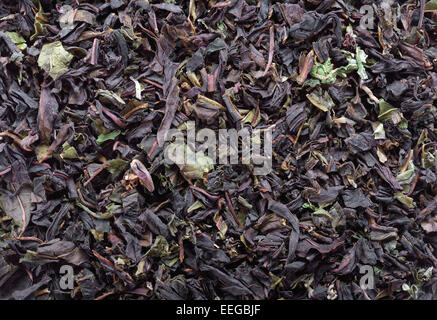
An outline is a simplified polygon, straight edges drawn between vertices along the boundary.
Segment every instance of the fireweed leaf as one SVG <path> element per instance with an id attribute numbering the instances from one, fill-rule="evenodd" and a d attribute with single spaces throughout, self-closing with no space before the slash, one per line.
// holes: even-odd
<path id="1" fill-rule="evenodd" d="M 435 217 L 429 219 L 422 222 L 421 223 L 422 228 L 428 233 L 437 232 L 437 216 L 433 216 Z"/>
<path id="2" fill-rule="evenodd" d="M 96 20 L 95 15 L 85 10 L 77 10 L 77 11 L 74 17 L 74 21 L 84 22 L 91 25 L 94 25 Z"/>
<path id="3" fill-rule="evenodd" d="M 119 176 L 128 166 L 128 162 L 122 159 L 118 158 L 116 159 L 110 160 L 108 165 L 106 168 L 111 174 L 112 175 L 115 177 Z"/>
<path id="4" fill-rule="evenodd" d="M 178 14 L 183 13 L 182 8 L 174 4 L 170 3 L 160 3 L 158 4 L 152 4 L 153 7 L 158 9 L 167 11 Z"/>
<path id="5" fill-rule="evenodd" d="M 95 15 L 89 11 L 77 9 L 72 8 L 70 5 L 64 5 L 59 10 L 64 13 L 59 17 L 59 24 L 64 30 L 73 28 L 75 22 L 84 22 L 89 24 L 94 25 L 96 21 Z"/>
<path id="6" fill-rule="evenodd" d="M 437 2 L 436 0 L 432 0 L 428 2 L 427 2 L 425 6 L 425 10 L 437 10 Z"/>
<path id="7" fill-rule="evenodd" d="M 28 187 L 24 187 L 15 195 L 8 195 L 4 194 L 0 196 L 0 207 L 8 216 L 12 218 L 16 225 L 21 227 L 25 227 L 29 224 L 31 215 L 31 207 L 32 203 L 31 194 L 32 190 Z"/>
<path id="8" fill-rule="evenodd" d="M 407 170 L 402 173 L 400 173 L 396 176 L 396 180 L 402 185 L 409 184 L 413 181 L 414 177 L 415 170 L 416 168 L 413 162 L 413 161 L 410 160 L 408 164 L 408 166 Z"/>
<path id="9" fill-rule="evenodd" d="M 179 103 L 179 88 L 177 84 L 177 79 L 172 79 L 169 89 L 169 93 L 166 101 L 164 118 L 163 118 L 157 134 L 157 139 L 159 146 L 163 146 L 167 133 L 171 126 L 177 107 Z"/>
<path id="10" fill-rule="evenodd" d="M 273 212 L 279 215 L 284 218 L 290 223 L 292 227 L 292 231 L 290 235 L 288 252 L 287 261 L 288 263 L 292 261 L 295 257 L 295 253 L 297 248 L 300 232 L 298 224 L 298 220 L 296 216 L 290 212 L 290 210 L 283 204 L 274 200 L 270 200 L 268 204 L 268 208 Z"/>
<path id="11" fill-rule="evenodd" d="M 69 5 L 65 5 L 60 7 L 60 11 L 64 13 L 59 17 L 59 24 L 61 27 L 62 28 L 73 25 L 74 21 L 74 9 Z"/>
<path id="12" fill-rule="evenodd" d="M 68 159 L 75 159 L 79 158 L 79 155 L 76 150 L 75 147 L 71 146 L 66 142 L 65 142 L 62 147 L 63 147 L 63 150 L 60 156 L 63 158 Z"/>
<path id="13" fill-rule="evenodd" d="M 326 203 L 336 199 L 338 195 L 344 188 L 343 186 L 340 186 L 336 187 L 329 187 L 327 190 L 323 189 L 317 194 L 312 194 L 309 198 L 310 202 L 321 203 Z"/>
<path id="14" fill-rule="evenodd" d="M 356 153 L 357 153 L 369 150 L 376 145 L 373 135 L 369 133 L 360 133 L 346 139 L 345 138 L 345 142 L 349 147 L 351 152 Z"/>
<path id="15" fill-rule="evenodd" d="M 384 127 L 382 123 L 377 123 L 375 128 L 373 134 L 376 140 L 382 140 L 386 139 L 386 135 L 384 129 Z"/>
<path id="16" fill-rule="evenodd" d="M 339 76 L 343 77 L 343 78 L 347 77 L 348 74 L 356 70 L 358 70 L 358 63 L 354 53 L 347 51 L 343 51 L 344 54 L 347 62 L 347 66 L 342 66 L 336 69 L 335 68 L 335 73 Z"/>
<path id="17" fill-rule="evenodd" d="M 119 130 L 115 130 L 115 131 L 110 132 L 106 134 L 101 134 L 99 135 L 97 140 L 95 141 L 99 144 L 101 144 L 105 142 L 110 140 L 114 140 L 121 132 Z"/>
<path id="18" fill-rule="evenodd" d="M 58 114 L 58 107 L 59 109 L 58 103 L 55 97 L 52 93 L 50 89 L 44 86 L 41 90 L 40 100 L 39 105 L 38 116 L 39 130 L 42 141 L 47 143 L 50 142 L 53 128 L 53 124 Z"/>
<path id="19" fill-rule="evenodd" d="M 37 250 L 38 255 L 50 256 L 56 259 L 60 258 L 68 263 L 75 265 L 80 265 L 88 261 L 88 257 L 81 249 L 77 248 L 73 242 L 60 240 L 59 239 L 55 239 L 40 245 Z"/>
<path id="20" fill-rule="evenodd" d="M 368 78 L 368 76 L 365 70 L 364 63 L 366 63 L 366 60 L 368 56 L 366 54 L 361 48 L 357 47 L 356 50 L 356 58 L 358 70 L 357 71 L 358 75 L 362 78 L 360 79 L 367 80 Z"/>
<path id="21" fill-rule="evenodd" d="M 157 215 L 150 210 L 146 210 L 139 218 L 140 220 L 145 222 L 150 230 L 155 234 L 164 236 L 166 239 L 169 235 L 169 233 L 168 228 Z"/>
<path id="22" fill-rule="evenodd" d="M 355 55 L 353 52 L 343 51 L 346 56 L 347 64 L 346 66 L 342 66 L 334 69 L 333 65 L 329 57 L 324 63 L 317 62 L 312 68 L 310 73 L 313 78 L 320 80 L 324 84 L 331 84 L 335 82 L 338 75 L 339 76 L 345 78 L 350 73 L 356 70 L 359 76 L 364 80 L 368 79 L 368 76 L 365 70 L 364 63 L 366 63 L 367 55 L 361 48 L 357 47 Z"/>
<path id="23" fill-rule="evenodd" d="M 357 208 L 359 207 L 366 208 L 372 205 L 372 203 L 364 194 L 361 189 L 356 189 L 354 190 L 348 190 L 344 191 L 342 196 L 346 207 L 353 208 Z"/>
<path id="24" fill-rule="evenodd" d="M 6 32 L 4 33 L 10 37 L 11 39 L 16 45 L 20 50 L 25 50 L 27 47 L 26 41 L 19 33 L 15 32 Z"/>
<path id="25" fill-rule="evenodd" d="M 401 128 L 405 128 L 409 125 L 408 124 L 407 120 L 403 117 L 403 115 L 399 110 L 399 109 L 394 107 L 382 99 L 380 99 L 379 104 L 379 111 L 378 120 L 383 121 L 390 121 L 394 124 Z"/>
<path id="26" fill-rule="evenodd" d="M 12 293 L 12 296 L 14 300 L 23 300 L 27 298 L 35 293 L 43 286 L 47 285 L 51 280 L 51 279 L 48 275 L 44 275 L 41 280 L 29 287 L 21 290 L 18 290 Z"/>
<path id="27" fill-rule="evenodd" d="M 125 105 L 125 102 L 120 96 L 113 92 L 108 90 L 106 90 L 100 89 L 96 91 L 96 95 L 98 96 L 102 103 L 106 102 L 107 103 L 111 103 L 117 106 Z"/>
<path id="28" fill-rule="evenodd" d="M 70 62 L 73 58 L 72 54 L 65 50 L 60 41 L 57 41 L 52 43 L 44 45 L 41 50 L 40 54 L 38 58 L 38 66 L 48 73 L 51 77 L 55 80 L 62 75 L 68 71 L 68 67 Z"/>
<path id="29" fill-rule="evenodd" d="M 396 193 L 394 196 L 395 200 L 396 199 L 407 207 L 411 209 L 415 207 L 415 203 L 414 203 L 412 198 L 405 195 L 401 193 Z"/>
<path id="30" fill-rule="evenodd" d="M 310 73 L 312 77 L 313 77 L 319 80 L 323 83 L 334 83 L 336 79 L 336 75 L 333 66 L 330 59 L 329 58 L 323 63 L 321 63 L 317 62 L 312 68 Z"/>
<path id="31" fill-rule="evenodd" d="M 182 172 L 187 178 L 196 179 L 203 179 L 204 175 L 214 168 L 213 163 L 213 159 L 205 155 L 203 151 L 193 152 L 189 146 L 185 146 L 184 151 L 185 149 L 185 160 L 187 161 L 181 164 L 178 164 Z"/>
<path id="32" fill-rule="evenodd" d="M 31 41 L 34 41 L 35 38 L 45 33 L 45 25 L 49 22 L 47 13 L 44 13 L 43 8 L 40 2 L 38 0 L 38 11 L 35 15 L 34 24 L 33 24 L 35 32 L 34 33 L 30 38 Z M 33 10 L 37 11 L 34 9 L 33 9 Z"/>
<path id="33" fill-rule="evenodd" d="M 318 91 L 314 91 L 309 94 L 305 95 L 311 103 L 315 106 L 321 110 L 325 112 L 329 111 L 330 109 L 334 107 L 334 103 L 331 97 L 327 91 L 323 91 L 319 90 Z"/>

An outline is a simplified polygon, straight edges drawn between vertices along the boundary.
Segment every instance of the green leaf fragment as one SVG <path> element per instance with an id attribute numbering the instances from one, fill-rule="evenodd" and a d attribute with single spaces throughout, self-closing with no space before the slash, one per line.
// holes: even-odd
<path id="1" fill-rule="evenodd" d="M 413 209 L 415 206 L 415 202 L 414 204 L 413 198 L 407 196 L 400 192 L 394 195 L 394 198 L 406 206 L 410 209 Z"/>
<path id="2" fill-rule="evenodd" d="M 67 72 L 69 64 L 73 58 L 72 54 L 65 50 L 60 41 L 57 41 L 52 43 L 44 45 L 42 49 L 38 59 L 38 63 L 39 67 L 45 71 L 55 80 L 59 77 Z"/>
<path id="3" fill-rule="evenodd" d="M 245 207 L 249 209 L 252 209 L 253 205 L 249 203 L 246 199 L 240 196 L 238 196 L 238 200 L 240 204 L 241 204 Z"/>
<path id="4" fill-rule="evenodd" d="M 399 110 L 390 104 L 385 101 L 386 100 L 380 99 L 379 104 L 379 108 L 380 108 L 379 112 L 378 119 L 382 121 L 391 120 L 391 114 L 396 112 Z"/>
<path id="5" fill-rule="evenodd" d="M 40 161 L 43 159 L 51 157 L 52 153 L 49 149 L 49 145 L 45 144 L 41 144 L 41 145 L 36 146 L 36 152 L 37 160 Z"/>
<path id="6" fill-rule="evenodd" d="M 337 76 L 345 78 L 348 74 L 356 70 L 359 76 L 364 80 L 368 79 L 368 76 L 365 70 L 364 64 L 368 56 L 366 54 L 361 48 L 357 47 L 356 50 L 356 54 L 346 51 L 341 51 L 345 54 L 348 64 L 335 69 L 329 57 L 324 63 L 316 62 L 313 66 L 310 73 L 312 77 L 318 80 L 323 84 L 331 84 L 335 82 Z"/>
<path id="7" fill-rule="evenodd" d="M 408 185 L 413 181 L 416 167 L 415 166 L 412 160 L 411 159 L 408 165 L 408 169 L 404 172 L 396 176 L 396 180 L 402 185 Z"/>
<path id="8" fill-rule="evenodd" d="M 214 168 L 214 164 L 213 160 L 209 157 L 205 155 L 203 151 L 193 152 L 190 147 L 186 145 L 180 145 L 175 147 L 174 152 L 178 153 L 178 157 L 183 157 L 180 162 L 178 160 L 177 164 L 185 177 L 191 179 L 203 179 L 204 175 Z"/>
<path id="9" fill-rule="evenodd" d="M 385 241 L 391 239 L 397 239 L 398 237 L 397 232 L 393 231 L 386 233 L 388 232 L 378 231 L 372 230 L 369 236 L 370 240 L 375 241 Z"/>
<path id="10" fill-rule="evenodd" d="M 44 34 L 45 29 L 44 26 L 44 25 L 37 21 L 35 21 L 34 26 L 35 32 L 30 38 L 31 42 L 32 41 L 38 36 Z"/>
<path id="11" fill-rule="evenodd" d="M 318 62 L 314 64 L 310 72 L 310 75 L 315 78 L 319 80 L 324 84 L 329 83 L 327 84 L 334 83 L 336 79 L 336 77 L 335 72 L 333 68 L 333 64 L 332 64 L 330 59 L 328 58 L 324 63 L 320 63 Z"/>
<path id="12" fill-rule="evenodd" d="M 345 66 L 340 67 L 335 70 L 335 73 L 339 76 L 346 78 L 348 74 L 356 70 L 358 70 L 358 64 L 356 59 L 355 58 L 353 53 L 347 51 L 343 51 L 344 55 L 345 54 L 348 64 Z"/>
<path id="13" fill-rule="evenodd" d="M 421 162 L 423 167 L 427 169 L 427 168 L 431 168 L 434 166 L 435 160 L 435 155 L 433 151 L 430 150 L 432 149 L 424 149 L 426 150 L 422 153 Z"/>
<path id="14" fill-rule="evenodd" d="M 365 70 L 364 65 L 368 56 L 367 55 L 361 48 L 357 47 L 356 50 L 356 59 L 358 68 L 357 72 L 361 79 L 366 80 L 368 79 L 368 76 Z"/>
<path id="15" fill-rule="evenodd" d="M 428 2 L 427 2 L 425 6 L 425 10 L 437 10 L 437 0 L 432 0 Z"/>
<path id="16" fill-rule="evenodd" d="M 321 110 L 325 112 L 332 109 L 335 105 L 332 99 L 327 91 L 322 92 L 321 90 L 316 91 L 316 90 L 306 95 L 306 96 L 311 103 L 315 106 Z"/>
<path id="17" fill-rule="evenodd" d="M 204 204 L 201 201 L 197 200 L 187 209 L 187 213 L 190 213 L 196 210 L 201 208 L 205 208 Z"/>
<path id="18" fill-rule="evenodd" d="M 116 159 L 110 160 L 109 163 L 106 168 L 113 176 L 117 176 L 119 175 L 126 170 L 129 165 L 129 161 L 125 161 L 119 158 Z"/>
<path id="19" fill-rule="evenodd" d="M 64 159 L 75 159 L 79 158 L 79 156 L 75 148 L 74 147 L 69 145 L 68 142 L 65 142 L 62 147 L 63 147 L 63 152 L 62 150 L 61 157 Z"/>
<path id="20" fill-rule="evenodd" d="M 161 258 L 164 263 L 168 265 L 172 265 L 176 262 L 178 258 L 177 255 L 177 251 L 178 247 L 176 246 L 170 246 L 170 245 L 166 239 L 162 235 L 158 235 L 155 240 L 151 248 L 146 252 L 145 256 L 160 258 Z"/>
<path id="21" fill-rule="evenodd" d="M 218 213 L 220 212 L 216 212 L 213 218 L 213 220 L 216 224 L 217 229 L 219 230 L 218 234 L 221 240 L 226 238 L 226 233 L 228 229 L 228 227 L 222 216 Z"/>
<path id="22" fill-rule="evenodd" d="M 106 134 L 101 134 L 99 135 L 97 140 L 96 141 L 99 145 L 105 142 L 110 140 L 114 140 L 120 133 L 120 131 L 118 130 L 116 130 Z"/>
<path id="23" fill-rule="evenodd" d="M 35 16 L 34 25 L 35 33 L 29 38 L 32 42 L 36 37 L 45 33 L 45 24 L 47 24 L 42 22 L 48 22 L 48 20 L 47 13 L 44 13 L 43 9 L 40 2 L 38 0 L 38 11 L 36 15 Z"/>
<path id="24" fill-rule="evenodd" d="M 16 32 L 5 32 L 8 36 L 15 44 L 20 50 L 25 50 L 27 47 L 26 41 L 21 35 Z"/>
<path id="25" fill-rule="evenodd" d="M 391 104 L 387 103 L 384 99 L 380 99 L 379 102 L 379 111 L 378 120 L 381 121 L 390 121 L 395 125 L 396 125 L 401 129 L 405 129 L 408 127 L 408 123 L 406 119 L 404 118 L 402 113 L 400 112 L 398 108 L 393 107 Z"/>

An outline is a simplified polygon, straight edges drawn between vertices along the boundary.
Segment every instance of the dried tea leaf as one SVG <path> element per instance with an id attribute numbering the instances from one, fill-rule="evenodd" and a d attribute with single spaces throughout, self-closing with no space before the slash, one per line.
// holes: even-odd
<path id="1" fill-rule="evenodd" d="M 26 41 L 19 33 L 15 32 L 5 32 L 5 34 L 7 34 L 20 50 L 24 50 L 27 48 L 27 44 Z"/>
<path id="2" fill-rule="evenodd" d="M 72 54 L 65 50 L 60 41 L 57 41 L 52 43 L 44 45 L 41 50 L 38 60 L 38 66 L 48 73 L 51 77 L 55 80 L 68 71 L 68 67 L 70 63 L 73 58 Z"/>
<path id="3" fill-rule="evenodd" d="M 29 186 L 25 186 L 19 189 L 21 190 L 15 195 L 7 195 L 5 194 L 0 196 L 0 207 L 7 215 L 13 219 L 14 223 L 24 229 L 30 222 L 31 212 L 31 206 L 32 202 L 31 195 L 32 190 Z"/>
<path id="4" fill-rule="evenodd" d="M 335 105 L 331 97 L 327 91 L 317 90 L 315 90 L 308 94 L 306 96 L 311 103 L 322 111 L 327 112 L 332 109 Z"/>
<path id="5" fill-rule="evenodd" d="M 122 132 L 118 130 L 116 130 L 111 132 L 110 132 L 106 134 L 100 134 L 96 140 L 97 144 L 101 144 L 107 141 L 111 140 L 115 140 L 115 138 Z"/>
<path id="6" fill-rule="evenodd" d="M 110 160 L 108 166 L 107 164 L 106 169 L 110 172 L 112 176 L 116 177 L 120 175 L 123 171 L 124 172 L 129 165 L 129 162 L 119 158 L 116 159 Z"/>

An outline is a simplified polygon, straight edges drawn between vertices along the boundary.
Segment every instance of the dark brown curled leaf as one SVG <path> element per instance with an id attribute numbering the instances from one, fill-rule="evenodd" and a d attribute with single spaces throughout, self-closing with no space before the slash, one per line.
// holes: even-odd
<path id="1" fill-rule="evenodd" d="M 169 235 L 168 227 L 164 224 L 161 220 L 152 210 L 148 209 L 144 212 L 144 213 L 140 215 L 139 220 L 143 221 L 147 226 L 150 230 L 153 233 L 157 235 L 163 235 L 166 239 Z"/>
<path id="2" fill-rule="evenodd" d="M 295 253 L 298 246 L 298 242 L 300 234 L 299 221 L 297 217 L 293 214 L 290 211 L 285 205 L 279 202 L 272 200 L 270 200 L 268 204 L 268 209 L 278 215 L 286 219 L 291 225 L 292 229 L 289 240 L 289 249 L 287 259 L 287 263 L 290 263 L 295 257 Z"/>
<path id="3" fill-rule="evenodd" d="M 333 270 L 331 271 L 340 275 L 345 275 L 351 273 L 356 266 L 356 257 L 357 245 L 355 245 L 349 252 L 346 256 L 344 256 L 342 261 L 338 267 Z"/>
<path id="4" fill-rule="evenodd" d="M 344 244 L 344 241 L 345 235 L 344 235 L 339 238 L 338 238 L 331 244 L 320 244 L 308 238 L 303 240 L 299 242 L 297 249 L 297 255 L 300 257 L 306 257 L 311 249 L 314 249 L 323 254 L 327 254 L 335 250 Z"/>
<path id="5" fill-rule="evenodd" d="M 263 76 L 265 76 L 269 70 L 272 64 L 274 52 L 274 26 L 271 26 L 269 32 L 269 53 L 267 65 L 265 70 L 264 71 Z"/>
<path id="6" fill-rule="evenodd" d="M 223 96 L 222 97 L 224 101 L 228 111 L 234 121 L 238 121 L 242 119 L 243 117 L 239 112 L 237 107 L 232 103 L 231 98 L 229 92 L 225 92 Z"/>
<path id="7" fill-rule="evenodd" d="M 166 100 L 165 113 L 160 126 L 157 133 L 157 138 L 158 144 L 161 148 L 163 146 L 166 138 L 167 133 L 170 128 L 176 112 L 179 102 L 179 93 L 178 80 L 175 78 L 173 78 L 169 89 L 169 93 Z"/>
<path id="8" fill-rule="evenodd" d="M 39 103 L 38 116 L 38 126 L 42 142 L 49 143 L 53 129 L 53 124 L 55 120 L 58 113 L 58 103 L 55 97 L 49 88 L 43 85 L 41 90 L 41 94 Z"/>
<path id="9" fill-rule="evenodd" d="M 326 203 L 335 200 L 340 192 L 344 189 L 344 186 L 337 186 L 333 187 L 329 187 L 326 189 L 322 189 L 316 194 L 311 194 L 309 198 L 310 201 L 314 203 Z"/>
<path id="10" fill-rule="evenodd" d="M 395 190 L 402 190 L 402 188 L 398 181 L 397 181 L 388 167 L 377 164 L 376 170 L 377 172 L 383 180 L 384 180 Z"/>

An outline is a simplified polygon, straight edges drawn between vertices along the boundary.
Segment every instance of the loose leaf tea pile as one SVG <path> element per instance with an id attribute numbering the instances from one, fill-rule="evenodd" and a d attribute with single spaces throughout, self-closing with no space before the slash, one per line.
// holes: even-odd
<path id="1" fill-rule="evenodd" d="M 437 1 L 231 0 L 227 1 L 135 0 L 2 0 L 0 10 L 0 299 L 437 299 L 437 158 L 436 103 L 437 95 Z M 254 164 L 216 164 L 203 152 L 201 141 L 186 147 L 188 156 L 196 155 L 194 163 L 183 165 L 165 163 L 168 130 L 178 128 L 186 135 L 189 121 L 195 121 L 196 130 L 247 129 L 251 131 L 272 129 L 272 171 L 266 175 L 254 175 Z M 66 274 L 64 266 L 73 267 L 71 287 Z"/>

